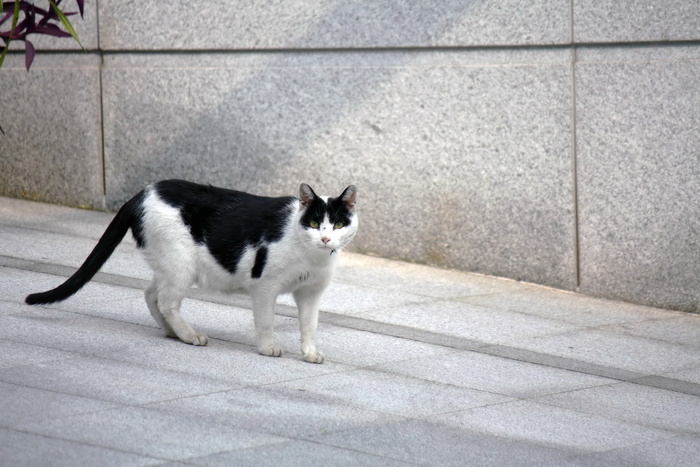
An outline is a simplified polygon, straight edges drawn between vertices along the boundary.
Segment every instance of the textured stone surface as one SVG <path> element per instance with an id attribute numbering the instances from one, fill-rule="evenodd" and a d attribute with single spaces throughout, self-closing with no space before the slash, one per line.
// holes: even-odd
<path id="1" fill-rule="evenodd" d="M 429 414 L 451 412 L 476 407 L 501 403 L 513 400 L 512 398 L 483 391 L 428 381 L 370 370 L 360 370 L 322 376 L 317 378 L 281 383 L 270 387 L 309 392 L 318 396 L 333 399 L 348 406 L 405 416 L 429 416 Z"/>
<path id="2" fill-rule="evenodd" d="M 262 461 L 268 465 L 284 465 L 301 467 L 310 465 L 325 466 L 323 465 L 352 466 L 380 465 L 389 467 L 410 466 L 414 463 L 402 462 L 385 457 L 376 456 L 351 449 L 346 449 L 300 440 L 289 440 L 289 441 L 215 454 L 205 457 L 195 459 L 194 461 L 201 465 L 226 467 L 234 465 L 241 467 L 258 467 Z"/>
<path id="3" fill-rule="evenodd" d="M 668 342 L 626 334 L 619 334 L 613 329 L 585 329 L 576 331 L 537 337 L 524 337 L 519 340 L 518 347 L 549 355 L 553 355 L 635 372 L 657 374 L 690 367 L 699 364 L 697 349 L 685 346 L 675 342 Z"/>
<path id="4" fill-rule="evenodd" d="M 567 288 L 574 288 L 574 239 L 571 149 L 571 96 L 568 52 L 484 52 L 293 54 L 208 56 L 195 63 L 183 56 L 108 57 L 104 71 L 105 113 L 105 150 L 108 206 L 115 208 L 151 181 L 172 176 L 266 194 L 295 194 L 299 183 L 305 180 L 319 192 L 334 195 L 351 182 L 359 186 L 362 227 L 354 246 L 360 251 L 505 276 Z"/>
<path id="5" fill-rule="evenodd" d="M 370 2 L 324 1 L 278 1 L 261 4 L 254 2 L 231 2 L 224 0 L 199 1 L 196 8 L 183 0 L 172 2 L 141 2 L 118 0 L 99 1 L 101 47 L 108 49 L 137 49 L 142 50 L 247 49 L 341 48 L 538 44 L 557 44 L 570 42 L 569 6 L 567 1 L 536 0 L 528 3 L 527 8 L 518 0 L 491 2 L 452 0 L 437 2 L 407 2 L 400 0 L 382 0 Z"/>
<path id="6" fill-rule="evenodd" d="M 474 432 L 509 438 L 516 432 L 519 439 L 551 447 L 558 447 L 590 452 L 614 449 L 630 445 L 667 439 L 670 434 L 663 430 L 649 428 L 601 416 L 589 415 L 573 410 L 560 409 L 525 400 L 474 409 L 437 416 L 434 420 L 452 425 Z"/>
<path id="7" fill-rule="evenodd" d="M 232 450 L 248 448 L 283 441 L 283 438 L 253 431 L 247 431 L 234 428 L 222 424 L 212 425 L 210 421 L 193 417 L 183 418 L 180 414 L 159 412 L 136 406 L 127 406 L 108 411 L 103 410 L 71 417 L 57 418 L 41 423 L 23 423 L 18 425 L 28 431 L 42 434 L 48 437 L 74 440 L 89 445 L 105 447 L 119 451 L 170 460 L 178 460 Z"/>
<path id="8" fill-rule="evenodd" d="M 528 466 L 545 465 L 563 465 L 567 456 L 574 452 L 570 448 L 558 449 L 540 444 L 529 443 L 516 437 L 508 439 L 501 437 L 484 435 L 471 430 L 461 430 L 436 423 L 413 419 L 324 435 L 316 439 L 322 443 L 400 460 L 421 465 L 485 465 L 489 466 L 512 465 Z"/>
<path id="9" fill-rule="evenodd" d="M 633 60 L 620 61 L 620 51 L 580 50 L 576 72 L 577 100 L 577 142 L 579 193 L 581 290 L 586 293 L 689 311 L 700 311 L 700 192 L 697 188 L 700 180 L 700 135 L 696 130 L 700 125 L 700 47 L 690 47 L 676 52 L 673 60 L 661 59 L 667 48 L 638 50 Z"/>
<path id="10" fill-rule="evenodd" d="M 538 399 L 537 402 L 599 416 L 611 416 L 629 423 L 641 424 L 657 429 L 676 430 L 680 427 L 689 432 L 700 434 L 700 405 L 698 405 L 698 397 L 627 383 L 621 383 L 548 396 Z M 639 416 L 638 408 L 645 414 L 643 421 Z"/>
<path id="11" fill-rule="evenodd" d="M 576 42 L 637 42 L 683 40 L 700 40 L 700 4 L 695 0 L 647 0 L 641 3 L 634 0 L 573 0 L 573 18 L 574 38 Z"/>
<path id="12" fill-rule="evenodd" d="M 70 441 L 58 438 L 51 438 L 41 435 L 0 428 L 0 455 L 5 463 L 9 465 L 49 465 L 57 467 L 69 467 L 77 465 L 147 465 L 159 462 L 154 459 L 148 459 L 137 455 L 101 447 L 87 445 L 83 443 Z M 32 449 L 17 449 L 18 446 L 28 446 Z"/>
<path id="13" fill-rule="evenodd" d="M 612 380 L 564 370 L 544 367 L 540 365 L 472 352 L 457 352 L 435 358 L 425 357 L 381 365 L 377 368 L 388 372 L 441 383 L 446 385 L 476 389 L 492 393 L 523 398 L 529 398 L 546 394 L 567 393 L 582 388 L 588 388 L 612 383 Z"/>
<path id="14" fill-rule="evenodd" d="M 516 336 L 523 339 L 531 337 L 563 332 L 573 329 L 573 326 L 556 321 L 528 315 L 452 301 L 448 302 L 435 301 L 430 303 L 406 304 L 386 309 L 375 308 L 370 311 L 358 313 L 354 316 L 377 321 L 405 324 L 409 326 L 449 335 L 495 344 L 501 343 Z"/>
<path id="15" fill-rule="evenodd" d="M 99 358 L 75 356 L 77 357 L 55 361 L 4 369 L 0 375 L 0 380 L 20 386 L 39 388 L 49 391 L 58 391 L 65 394 L 79 395 L 94 399 L 125 404 L 145 404 L 190 395 L 234 389 L 237 385 L 199 377 L 195 381 L 190 376 L 179 372 L 158 370 L 154 368 L 145 368 L 139 364 L 110 361 L 106 362 Z M 105 372 L 110 374 L 110 384 L 105 385 L 104 381 L 94 380 L 94 374 Z M 138 385 L 134 386 L 134 381 L 138 381 Z"/>
<path id="16" fill-rule="evenodd" d="M 101 121 L 99 87 L 99 58 L 92 55 L 49 55 L 33 65 L 30 73 L 25 70 L 23 56 L 8 56 L 0 72 L 0 81 L 3 87 L 0 123 L 6 134 L 0 136 L 0 195 L 48 201 L 78 206 L 102 207 L 103 194 Z"/>
<path id="17" fill-rule="evenodd" d="M 603 465 L 672 465 L 676 467 L 696 467 L 698 458 L 700 458 L 700 439 L 696 436 L 682 436 L 674 438 L 599 453 L 573 458 L 572 462 L 588 466 Z"/>
<path id="18" fill-rule="evenodd" d="M 117 404 L 76 396 L 0 382 L 0 391 L 3 395 L 2 419 L 0 417 L 0 427 L 13 428 L 22 423 L 44 422 L 53 418 L 60 418 L 78 414 L 114 408 Z"/>

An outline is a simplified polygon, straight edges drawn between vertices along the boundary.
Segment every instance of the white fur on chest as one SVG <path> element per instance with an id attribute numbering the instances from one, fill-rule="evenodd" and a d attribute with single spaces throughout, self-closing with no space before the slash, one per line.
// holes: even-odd
<path id="1" fill-rule="evenodd" d="M 199 287 L 226 292 L 239 291 L 266 291 L 271 294 L 291 293 L 302 287 L 318 288 L 323 289 L 330 281 L 338 258 L 329 257 L 325 264 L 321 264 L 317 261 L 309 261 L 295 252 L 288 238 L 268 245 L 268 252 L 266 263 L 261 277 L 253 278 L 251 272 L 254 266 L 257 250 L 253 248 L 247 248 L 237 266 L 236 273 L 232 274 L 221 266 L 211 254 L 205 245 L 197 245 L 197 273 L 196 282 Z"/>

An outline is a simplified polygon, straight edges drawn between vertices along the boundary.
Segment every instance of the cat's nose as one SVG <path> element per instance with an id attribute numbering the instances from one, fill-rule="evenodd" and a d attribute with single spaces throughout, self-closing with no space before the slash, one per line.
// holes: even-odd
<path id="1" fill-rule="evenodd" d="M 325 237 L 325 236 L 320 239 L 322 240 L 324 244 L 327 244 L 331 239 L 329 237 Z"/>

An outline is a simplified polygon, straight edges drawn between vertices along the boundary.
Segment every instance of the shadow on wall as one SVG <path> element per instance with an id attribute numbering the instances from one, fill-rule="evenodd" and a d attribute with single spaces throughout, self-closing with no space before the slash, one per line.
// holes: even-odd
<path id="1" fill-rule="evenodd" d="M 162 55 L 152 66 L 147 56 L 125 57 L 107 57 L 104 75 L 106 170 L 108 207 L 114 209 L 146 184 L 161 178 L 178 177 L 228 186 L 248 191 L 287 195 L 302 181 L 322 186 L 324 191 L 361 178 L 366 167 L 356 147 L 367 147 L 362 140 L 381 135 L 382 129 L 368 120 L 351 133 L 337 129 L 337 125 L 393 77 L 392 69 L 409 63 L 411 54 L 386 54 L 369 58 L 347 53 L 296 50 L 289 53 L 214 54 Z M 398 45 L 431 43 L 464 15 L 475 2 L 452 0 L 437 5 L 420 2 L 400 4 L 390 0 L 372 1 L 367 15 L 362 18 L 361 38 L 353 28 L 338 28 L 333 43 L 353 45 L 374 44 Z M 306 26 L 303 37 L 290 37 L 287 49 L 314 42 L 313 37 L 331 32 L 338 19 L 356 16 L 359 8 L 351 2 L 325 2 L 315 23 Z M 345 147 L 331 147 L 333 154 L 313 142 L 327 138 L 331 134 L 345 141 Z M 424 29 L 394 27 L 387 32 L 387 25 L 424 24 Z"/>

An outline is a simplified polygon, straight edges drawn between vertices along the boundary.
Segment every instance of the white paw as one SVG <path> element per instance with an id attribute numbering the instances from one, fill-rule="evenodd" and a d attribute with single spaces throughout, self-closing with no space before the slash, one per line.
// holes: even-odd
<path id="1" fill-rule="evenodd" d="M 202 333 L 196 333 L 194 336 L 186 341 L 184 342 L 197 346 L 206 346 L 208 343 L 208 336 Z"/>
<path id="2" fill-rule="evenodd" d="M 280 357 L 282 354 L 282 349 L 274 345 L 269 345 L 267 346 L 258 348 L 258 352 L 262 355 L 274 357 Z"/>
<path id="3" fill-rule="evenodd" d="M 315 363 L 318 364 L 322 363 L 325 359 L 325 357 L 323 353 L 314 350 L 306 353 L 303 356 L 304 361 L 311 363 Z"/>

